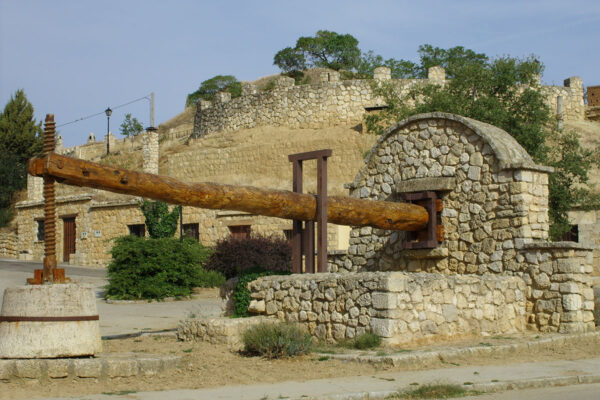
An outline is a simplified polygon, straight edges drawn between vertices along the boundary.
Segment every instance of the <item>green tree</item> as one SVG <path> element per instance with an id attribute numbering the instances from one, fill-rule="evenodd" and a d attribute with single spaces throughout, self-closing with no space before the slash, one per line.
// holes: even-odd
<path id="1" fill-rule="evenodd" d="M 29 158 L 41 154 L 43 145 L 41 123 L 36 123 L 34 116 L 34 108 L 27 99 L 23 90 L 17 90 L 5 106 L 3 111 L 0 115 L 0 180 L 2 184 L 0 188 L 0 226 L 5 225 L 9 222 L 12 216 L 11 205 L 14 193 L 26 187 L 26 166 Z"/>
<path id="2" fill-rule="evenodd" d="M 132 119 L 131 113 L 126 114 L 123 122 L 120 126 L 120 131 L 122 135 L 127 137 L 131 136 L 135 136 L 143 131 L 143 127 L 141 123 L 134 117 Z"/>
<path id="3" fill-rule="evenodd" d="M 359 76 L 365 78 L 373 76 L 374 70 L 375 68 L 384 66 L 390 68 L 391 72 L 391 77 L 395 79 L 400 79 L 413 78 L 420 74 L 418 65 L 410 61 L 404 60 L 398 60 L 391 58 L 386 60 L 380 55 L 375 54 L 372 50 L 362 54 L 356 69 Z"/>
<path id="4" fill-rule="evenodd" d="M 148 230 L 150 237 L 155 239 L 162 238 L 169 238 L 174 236 L 177 228 L 179 218 L 180 206 L 175 207 L 169 212 L 168 206 L 165 202 L 144 200 L 141 205 L 141 210 L 145 218 L 145 224 Z"/>
<path id="5" fill-rule="evenodd" d="M 191 106 L 200 100 L 205 100 L 212 101 L 218 92 L 226 91 L 231 93 L 232 98 L 239 97 L 241 94 L 241 84 L 233 75 L 218 75 L 202 82 L 198 90 L 188 95 L 186 101 L 186 107 Z"/>
<path id="6" fill-rule="evenodd" d="M 360 61 L 361 52 L 358 47 L 358 40 L 349 34 L 340 34 L 325 30 L 319 30 L 314 37 L 306 36 L 298 39 L 294 48 L 288 47 L 278 52 L 274 58 L 274 64 L 280 67 L 284 72 L 311 67 L 317 67 L 330 68 L 336 70 L 355 70 Z"/>
<path id="7" fill-rule="evenodd" d="M 381 114 L 366 116 L 366 124 L 369 130 L 379 133 L 383 132 L 390 122 L 401 120 L 411 115 L 427 112 L 442 111 L 466 116 L 500 127 L 512 135 L 529 153 L 536 162 L 553 166 L 556 171 L 549 177 L 551 236 L 557 241 L 569 228 L 567 211 L 576 207 L 588 208 L 598 204 L 597 200 L 584 186 L 588 181 L 586 170 L 597 161 L 592 152 L 583 151 L 575 135 L 558 130 L 537 80 L 544 66 L 532 57 L 521 59 L 506 56 L 491 60 L 485 55 L 460 47 L 445 49 L 424 45 L 419 48 L 421 63 L 414 69 L 418 77 L 422 77 L 430 66 L 441 64 L 446 67 L 448 76 L 452 78 L 444 86 L 427 84 L 414 86 L 406 95 L 400 94 L 393 82 L 374 86 L 376 93 L 384 98 L 388 106 Z M 553 143 L 554 151 L 550 151 L 549 143 Z"/>

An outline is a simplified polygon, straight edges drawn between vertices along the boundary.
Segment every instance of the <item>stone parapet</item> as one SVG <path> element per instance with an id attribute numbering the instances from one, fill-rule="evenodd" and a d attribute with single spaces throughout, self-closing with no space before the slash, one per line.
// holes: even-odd
<path id="1" fill-rule="evenodd" d="M 281 320 L 305 325 L 313 336 L 330 341 L 338 341 L 370 331 L 382 337 L 389 344 L 402 343 L 481 333 L 497 334 L 521 331 L 525 329 L 525 283 L 521 278 L 503 276 L 447 275 L 422 273 L 408 274 L 398 272 L 339 274 L 314 274 L 262 277 L 248 284 L 252 298 L 249 311 L 275 317 Z"/>

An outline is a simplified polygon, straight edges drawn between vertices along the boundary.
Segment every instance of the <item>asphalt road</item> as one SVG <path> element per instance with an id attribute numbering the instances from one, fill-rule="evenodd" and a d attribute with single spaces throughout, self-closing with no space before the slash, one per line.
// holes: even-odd
<path id="1" fill-rule="evenodd" d="M 196 316 L 215 317 L 221 313 L 220 299 L 216 297 L 191 300 L 166 302 L 109 304 L 103 299 L 104 287 L 107 283 L 104 269 L 89 268 L 66 265 L 59 265 L 59 267 L 64 268 L 67 276 L 71 278 L 73 282 L 91 284 L 96 292 L 98 312 L 100 317 L 100 331 L 102 336 L 108 336 L 175 329 L 179 321 L 194 313 Z M 29 262 L 6 259 L 0 259 L 0 291 L 2 295 L 7 287 L 22 285 L 26 284 L 26 279 L 33 276 L 33 269 L 42 268 L 41 262 Z"/>

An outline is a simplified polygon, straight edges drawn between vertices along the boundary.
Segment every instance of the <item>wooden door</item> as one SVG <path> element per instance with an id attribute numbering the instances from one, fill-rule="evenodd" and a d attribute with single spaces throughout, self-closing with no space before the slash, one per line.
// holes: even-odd
<path id="1" fill-rule="evenodd" d="M 63 218 L 63 229 L 64 233 L 63 244 L 63 261 L 68 262 L 70 258 L 70 255 L 76 252 L 76 232 L 75 217 L 71 217 L 67 218 Z"/>

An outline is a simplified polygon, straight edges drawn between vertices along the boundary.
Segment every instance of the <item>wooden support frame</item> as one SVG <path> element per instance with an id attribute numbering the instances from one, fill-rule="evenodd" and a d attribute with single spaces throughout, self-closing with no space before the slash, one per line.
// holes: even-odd
<path id="1" fill-rule="evenodd" d="M 441 242 L 443 242 L 444 232 L 441 223 L 441 212 L 443 207 L 441 199 L 438 198 L 438 194 L 434 191 L 422 191 L 424 192 L 404 193 L 402 196 L 406 202 L 419 205 L 425 208 L 429 215 L 429 222 L 425 228 L 420 231 L 411 232 L 408 239 L 404 243 L 403 247 L 406 249 L 428 249 L 438 247 Z"/>
<path id="2" fill-rule="evenodd" d="M 303 189 L 303 161 L 312 160 L 317 160 L 317 193 L 316 204 L 317 240 L 317 272 L 328 272 L 327 255 L 327 158 L 332 155 L 332 149 L 324 149 L 315 151 L 293 154 L 288 156 L 289 161 L 293 163 L 293 191 L 296 193 L 302 193 Z M 315 273 L 314 259 L 315 249 L 314 243 L 315 231 L 314 220 L 306 221 L 303 228 L 302 220 L 294 220 L 293 224 L 292 239 L 292 268 L 294 273 L 302 273 L 302 260 L 304 255 L 305 263 L 305 272 L 310 273 Z"/>

